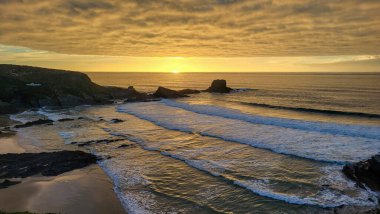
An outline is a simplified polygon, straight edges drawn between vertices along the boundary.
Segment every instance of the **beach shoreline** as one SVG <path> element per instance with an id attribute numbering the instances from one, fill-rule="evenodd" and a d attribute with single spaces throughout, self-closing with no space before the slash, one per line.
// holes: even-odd
<path id="1" fill-rule="evenodd" d="M 22 182 L 7 188 L 0 189 L 0 212 L 22 212 L 27 211 L 33 213 L 95 213 L 114 213 L 118 214 L 126 213 L 116 194 L 113 190 L 114 186 L 112 181 L 105 173 L 97 163 L 84 168 L 78 169 L 61 174 L 57 176 L 46 176 L 38 175 L 20 179 L 10 179 Z M 28 150 L 17 143 L 17 133 L 11 134 L 2 134 L 0 137 L 0 154 L 13 153 L 24 153 Z M 5 117 L 1 117 L 1 126 L 11 125 L 12 121 Z"/>
<path id="2" fill-rule="evenodd" d="M 110 179 L 98 165 L 92 165 L 85 168 L 75 170 L 56 176 L 48 177 L 38 176 L 34 176 L 24 179 L 22 183 L 0 190 L 0 210 L 6 212 L 21 212 L 25 211 L 39 213 L 111 213 L 126 213 L 113 190 L 113 185 Z"/>

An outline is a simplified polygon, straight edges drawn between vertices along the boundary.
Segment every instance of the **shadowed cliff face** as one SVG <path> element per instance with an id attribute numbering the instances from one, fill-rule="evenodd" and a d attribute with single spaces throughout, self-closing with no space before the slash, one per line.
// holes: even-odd
<path id="1" fill-rule="evenodd" d="M 52 106 L 65 107 L 86 104 L 98 104 L 109 103 L 112 99 L 128 97 L 130 91 L 127 89 L 111 87 L 106 87 L 100 86 L 92 82 L 89 77 L 85 74 L 78 72 L 50 69 L 26 66 L 8 65 L 0 65 L 0 113 L 7 113 L 16 112 L 26 108 L 40 107 L 45 106 Z"/>

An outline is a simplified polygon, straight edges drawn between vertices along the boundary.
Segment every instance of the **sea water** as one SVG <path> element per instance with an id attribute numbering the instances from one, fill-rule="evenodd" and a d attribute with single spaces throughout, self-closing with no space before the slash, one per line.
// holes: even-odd
<path id="1" fill-rule="evenodd" d="M 364 160 L 380 152 L 380 74 L 350 73 L 334 74 L 312 73 L 181 73 L 177 74 L 161 73 L 89 73 L 90 78 L 99 84 L 126 87 L 132 85 L 139 91 L 152 92 L 159 86 L 175 89 L 206 89 L 213 79 L 226 79 L 230 87 L 238 89 L 229 94 L 212 94 L 208 93 L 194 94 L 187 98 L 141 103 L 131 103 L 100 106 L 82 106 L 63 110 L 41 109 L 13 115 L 12 118 L 23 122 L 40 118 L 48 118 L 57 121 L 51 126 L 25 128 L 19 131 L 20 140 L 29 150 L 40 150 L 79 149 L 92 152 L 105 158 L 98 163 L 114 181 L 114 189 L 126 210 L 131 213 L 332 213 L 334 208 L 344 205 L 357 208 L 377 206 L 376 193 L 358 187 L 341 173 L 344 164 Z M 92 140 L 121 139 L 111 143 L 94 143 L 78 148 L 78 143 Z M 58 118 L 84 118 L 71 121 L 58 122 Z M 119 123 L 111 122 L 116 118 L 124 121 Z"/>

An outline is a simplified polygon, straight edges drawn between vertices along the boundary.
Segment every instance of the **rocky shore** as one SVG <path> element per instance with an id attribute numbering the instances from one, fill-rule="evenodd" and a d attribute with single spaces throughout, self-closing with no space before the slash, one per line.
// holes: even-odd
<path id="1" fill-rule="evenodd" d="M 83 73 L 71 71 L 24 66 L 0 64 L 0 115 L 20 112 L 28 109 L 46 107 L 64 108 L 87 104 L 95 105 L 98 104 L 108 104 L 112 103 L 116 100 L 124 100 L 124 102 L 143 102 L 156 101 L 163 98 L 170 99 L 186 97 L 190 94 L 194 94 L 205 92 L 227 93 L 231 91 L 225 80 L 214 80 L 209 88 L 203 91 L 192 89 L 174 90 L 160 86 L 155 92 L 150 94 L 139 92 L 132 86 L 125 88 L 103 86 L 93 83 L 87 75 Z M 15 181 L 9 180 L 15 178 L 23 178 L 38 174 L 49 176 L 54 176 L 75 169 L 87 166 L 96 162 L 97 158 L 90 154 L 79 151 L 60 151 L 48 153 L 44 152 L 38 153 L 0 154 L 0 167 L 2 171 L 0 175 L 0 188 L 5 188 L 20 183 L 19 181 Z M 40 125 L 51 125 L 55 122 L 46 118 L 37 120 L 11 126 L 0 125 L 0 135 L 14 133 L 17 129 Z M 103 139 L 98 141 L 78 142 L 74 142 L 70 143 L 81 147 L 94 143 L 106 142 L 107 143 L 121 140 L 123 139 Z M 124 122 L 116 118 L 110 122 L 114 123 Z M 61 122 L 74 119 L 62 119 L 57 122 Z M 126 147 L 130 145 L 123 145 Z"/>
<path id="2" fill-rule="evenodd" d="M 208 89 L 201 91 L 193 89 L 185 89 L 177 91 L 160 86 L 153 94 L 139 92 L 132 86 L 125 88 L 105 86 L 101 86 L 91 81 L 89 77 L 83 73 L 71 71 L 25 66 L 0 64 L 0 114 L 16 113 L 31 108 L 38 108 L 46 106 L 55 107 L 70 107 L 87 104 L 93 105 L 100 104 L 109 104 L 116 100 L 125 100 L 125 102 L 141 102 L 156 101 L 162 98 L 177 98 L 186 97 L 190 94 L 195 94 L 203 92 L 222 93 L 229 93 L 232 89 L 227 86 L 226 80 L 214 80 Z"/>
<path id="3" fill-rule="evenodd" d="M 86 104 L 104 104 L 111 103 L 115 99 L 124 99 L 135 95 L 133 88 L 124 88 L 101 86 L 93 83 L 87 75 L 83 73 L 77 72 L 26 66 L 0 64 L 0 114 L 14 113 L 31 108 L 37 108 L 45 106 L 64 107 L 69 107 Z"/>
<path id="4" fill-rule="evenodd" d="M 185 98 L 192 94 L 205 93 L 228 93 L 234 90 L 227 86 L 227 80 L 214 80 L 208 88 L 204 90 L 186 89 L 174 90 L 160 86 L 154 93 L 145 93 L 137 91 L 133 86 L 125 88 L 101 86 L 92 82 L 87 75 L 77 72 L 38 68 L 26 66 L 0 65 L 0 114 L 14 113 L 33 108 L 38 108 L 46 106 L 53 107 L 71 107 L 86 104 L 96 105 L 101 104 L 109 104 L 117 100 L 124 102 L 147 102 L 168 99 Z M 38 153 L 20 153 L 0 154 L 0 189 L 11 192 L 13 188 L 25 185 L 28 179 L 37 175 L 58 177 L 64 173 L 75 173 L 76 169 L 82 169 L 86 171 L 82 178 L 92 177 L 87 174 L 86 168 L 97 166 L 93 165 L 98 159 L 95 155 L 80 151 L 69 151 L 43 152 Z M 353 180 L 362 188 L 370 188 L 375 191 L 380 191 L 380 154 L 368 160 L 346 165 L 343 169 L 343 173 L 349 178 Z M 40 119 L 22 124 L 15 124 L 0 125 L 0 136 L 11 134 L 19 129 L 35 126 L 41 127 L 68 121 L 81 120 L 84 118 L 66 118 L 61 120 Z M 121 143 L 114 147 L 118 149 L 132 148 L 136 145 L 123 142 L 126 138 L 113 136 L 108 138 L 101 138 L 94 140 L 76 141 L 68 142 L 67 145 L 72 149 L 76 147 L 83 149 L 94 144 Z M 351 213 L 348 207 L 339 207 L 328 210 L 336 213 Z M 107 120 L 101 119 L 110 123 L 122 123 L 126 120 L 116 118 Z M 92 192 L 88 195 L 99 195 Z M 58 178 L 55 184 L 59 183 Z M 99 199 L 103 200 L 100 194 Z"/>

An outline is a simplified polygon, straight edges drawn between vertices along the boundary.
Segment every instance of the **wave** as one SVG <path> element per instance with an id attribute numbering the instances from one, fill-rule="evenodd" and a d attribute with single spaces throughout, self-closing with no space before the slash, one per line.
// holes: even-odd
<path id="1" fill-rule="evenodd" d="M 182 161 L 191 167 L 204 172 L 212 176 L 221 178 L 228 183 L 235 185 L 248 190 L 258 195 L 292 204 L 318 206 L 326 208 L 336 207 L 344 205 L 365 206 L 373 206 L 377 205 L 375 193 L 356 188 L 352 181 L 344 180 L 345 187 L 356 189 L 359 195 L 356 197 L 351 197 L 342 193 L 341 190 L 327 189 L 329 188 L 321 189 L 311 196 L 302 196 L 292 195 L 276 191 L 275 189 L 271 187 L 269 180 L 263 179 L 256 179 L 254 180 L 250 179 L 242 180 L 237 178 L 231 173 L 220 165 L 206 160 L 196 159 L 192 159 L 180 154 L 175 154 L 170 151 L 160 149 L 155 147 L 151 147 L 142 139 L 138 137 L 115 132 L 111 132 L 112 135 L 121 136 L 141 146 L 141 148 L 150 151 L 155 151 L 165 156 Z M 335 175 L 335 179 L 343 179 L 341 175 Z M 330 182 L 334 182 L 331 178 Z"/>
<path id="2" fill-rule="evenodd" d="M 370 113 L 359 112 L 341 111 L 338 110 L 320 109 L 309 108 L 297 107 L 281 106 L 268 104 L 258 103 L 247 102 L 237 101 L 233 101 L 246 105 L 267 108 L 285 110 L 296 111 L 314 113 L 325 114 L 329 114 L 347 116 L 359 117 L 376 118 L 380 118 L 380 114 Z"/>
<path id="3" fill-rule="evenodd" d="M 146 204 L 151 204 L 155 201 L 150 201 L 150 197 L 146 195 L 150 193 L 145 192 L 145 195 L 141 195 L 130 191 L 123 191 L 122 187 L 126 179 L 121 171 L 120 167 L 116 167 L 121 164 L 115 163 L 115 160 L 109 161 L 111 160 L 105 160 L 98 163 L 105 173 L 113 180 L 114 186 L 114 191 L 121 202 L 126 212 L 131 213 L 136 213 L 147 214 L 154 213 L 146 209 Z M 142 175 L 136 173 L 132 175 L 134 176 L 129 176 L 128 179 L 134 179 L 136 184 L 143 183 L 148 183 L 144 179 Z"/>
<path id="4" fill-rule="evenodd" d="M 238 120 L 195 113 L 178 108 L 168 106 L 163 103 L 155 102 L 157 103 L 134 103 L 122 105 L 117 108 L 118 112 L 124 112 L 149 121 L 157 125 L 168 129 L 191 133 L 195 133 L 237 143 L 246 144 L 255 147 L 269 150 L 278 153 L 300 157 L 319 161 L 343 164 L 358 161 L 369 158 L 380 151 L 380 144 L 379 140 L 357 137 L 333 135 L 314 131 L 308 131 L 268 125 L 254 124 Z"/>
<path id="5" fill-rule="evenodd" d="M 296 129 L 321 132 L 323 133 L 336 134 L 348 136 L 370 138 L 376 139 L 380 139 L 380 127 L 359 125 L 339 124 L 320 122 L 304 121 L 300 120 L 280 118 L 259 116 L 242 113 L 240 111 L 219 107 L 208 105 L 196 105 L 173 101 L 174 100 L 162 100 L 161 102 L 169 106 L 180 108 L 197 113 L 202 114 L 240 120 L 256 124 L 260 124 L 277 126 Z"/>
<path id="6" fill-rule="evenodd" d="M 43 119 L 40 114 L 37 113 L 39 112 L 32 110 L 28 110 L 17 114 L 14 114 L 10 115 L 10 119 L 16 121 L 23 123 L 25 123 L 35 121 L 39 119 Z"/>
<path id="7" fill-rule="evenodd" d="M 64 119 L 76 119 L 81 116 L 78 116 L 78 112 L 73 109 L 67 109 L 55 110 L 51 110 L 44 108 L 40 108 L 37 112 L 37 113 L 46 117 L 51 120 L 56 121 Z"/>

